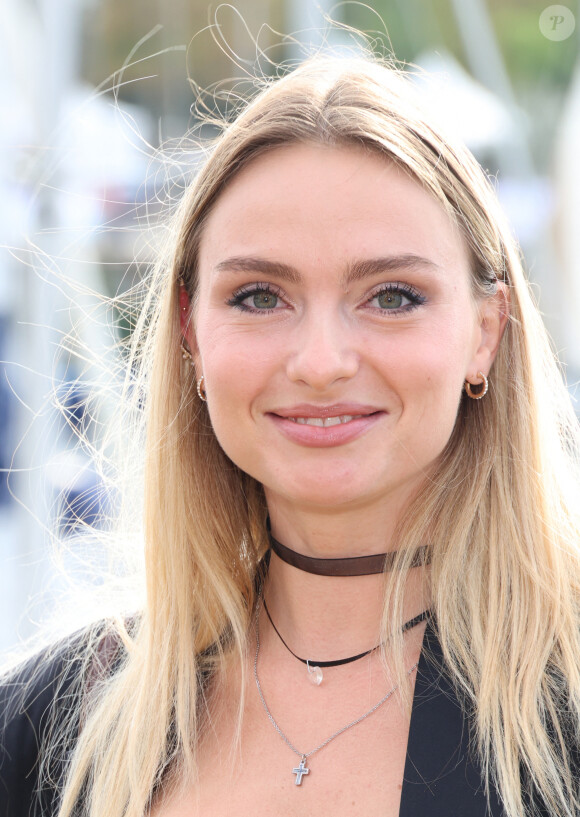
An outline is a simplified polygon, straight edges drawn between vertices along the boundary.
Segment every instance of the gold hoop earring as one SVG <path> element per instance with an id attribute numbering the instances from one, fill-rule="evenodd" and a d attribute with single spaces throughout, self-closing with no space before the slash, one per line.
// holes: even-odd
<path id="1" fill-rule="evenodd" d="M 181 343 L 182 359 L 190 361 L 190 365 L 194 367 L 193 357 L 188 345 L 184 337 L 181 337 Z M 203 375 L 197 380 L 197 393 L 199 397 L 203 402 L 207 402 L 207 395 L 203 385 L 204 379 Z"/>
<path id="2" fill-rule="evenodd" d="M 487 394 L 488 388 L 488 378 L 481 372 L 477 372 L 477 377 L 481 378 L 481 383 L 477 384 L 472 384 L 466 379 L 464 386 L 466 392 L 471 399 L 478 400 L 482 398 Z M 473 392 L 472 385 L 482 386 L 478 392 Z"/>

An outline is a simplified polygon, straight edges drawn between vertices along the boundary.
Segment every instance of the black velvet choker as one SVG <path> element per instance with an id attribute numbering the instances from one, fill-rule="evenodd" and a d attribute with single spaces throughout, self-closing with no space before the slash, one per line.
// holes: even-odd
<path id="1" fill-rule="evenodd" d="M 284 545 L 274 538 L 268 524 L 268 532 L 271 549 L 280 559 L 296 568 L 309 573 L 324 576 L 345 577 L 378 574 L 392 569 L 397 556 L 397 551 L 358 557 L 334 558 L 318 558 L 305 556 L 294 551 Z M 428 546 L 422 546 L 416 550 L 411 565 L 413 567 L 424 565 L 429 562 Z"/>

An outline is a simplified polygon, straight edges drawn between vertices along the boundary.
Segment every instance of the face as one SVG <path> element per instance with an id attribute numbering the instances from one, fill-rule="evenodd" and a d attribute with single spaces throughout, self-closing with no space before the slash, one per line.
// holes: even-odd
<path id="1" fill-rule="evenodd" d="M 405 502 L 432 470 L 452 432 L 465 378 L 478 383 L 477 371 L 488 373 L 500 337 L 501 319 L 494 299 L 476 303 L 471 293 L 468 252 L 458 230 L 430 194 L 385 158 L 354 148 L 300 145 L 275 149 L 241 171 L 217 201 L 203 232 L 199 260 L 199 296 L 188 335 L 198 375 L 204 374 L 211 422 L 222 448 L 239 467 L 264 484 L 268 502 L 308 508 L 356 508 Z"/>

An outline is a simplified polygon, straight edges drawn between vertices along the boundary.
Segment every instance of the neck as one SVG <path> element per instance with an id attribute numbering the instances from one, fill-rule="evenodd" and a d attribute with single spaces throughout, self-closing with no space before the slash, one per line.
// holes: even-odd
<path id="1" fill-rule="evenodd" d="M 323 576 L 302 571 L 281 560 L 272 551 L 264 592 L 271 615 L 284 636 L 301 654 L 334 657 L 355 654 L 373 647 L 381 641 L 381 623 L 384 611 L 385 578 L 383 574 L 346 577 Z M 403 616 L 404 620 L 410 619 L 429 606 L 425 586 L 425 573 L 428 568 L 416 568 L 400 579 L 405 582 Z"/>
<path id="2" fill-rule="evenodd" d="M 349 577 L 371 575 L 387 572 L 395 568 L 396 558 L 396 552 L 392 552 L 355 557 L 335 558 L 318 558 L 304 555 L 285 546 L 275 538 L 269 528 L 269 535 L 270 547 L 279 559 L 292 566 L 305 572 L 317 575 L 332 577 Z M 423 565 L 428 558 L 427 548 L 424 546 L 416 551 L 413 566 Z"/>
<path id="3" fill-rule="evenodd" d="M 283 634 L 301 654 L 333 657 L 357 653 L 373 646 L 380 640 L 380 625 L 384 614 L 385 578 L 383 573 L 368 575 L 340 577 L 313 574 L 297 569 L 271 553 L 270 565 L 264 591 L 272 617 Z M 309 509 L 290 508 L 268 496 L 272 534 L 285 546 L 303 555 L 323 559 L 361 557 L 393 551 L 394 526 L 398 513 L 384 503 L 371 508 L 351 509 L 332 509 L 331 513 L 318 513 Z M 420 567 L 399 578 L 405 583 L 403 615 L 406 621 L 429 606 L 425 581 L 428 568 Z"/>
<path id="4" fill-rule="evenodd" d="M 387 502 L 351 508 L 342 506 L 336 508 L 322 509 L 298 506 L 284 502 L 282 498 L 270 496 L 267 491 L 268 505 L 272 534 L 282 544 L 298 553 L 315 558 L 352 558 L 388 552 L 395 549 L 394 541 L 396 522 L 402 509 Z"/>

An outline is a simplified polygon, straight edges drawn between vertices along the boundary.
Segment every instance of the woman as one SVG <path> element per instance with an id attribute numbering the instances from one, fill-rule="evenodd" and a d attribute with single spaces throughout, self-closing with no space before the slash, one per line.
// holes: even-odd
<path id="1" fill-rule="evenodd" d="M 82 635 L 64 648 L 19 708 L 24 712 L 41 693 L 67 704 L 52 713 L 49 747 L 43 780 L 65 779 L 59 817 L 80 813 L 95 817 L 259 814 L 477 815 L 576 815 L 580 705 L 577 518 L 571 501 L 578 430 L 514 246 L 489 185 L 471 154 L 439 131 L 414 103 L 408 82 L 397 71 L 362 60 L 313 60 L 266 88 L 223 133 L 180 206 L 171 261 L 157 273 L 158 302 L 145 316 L 139 341 L 152 365 L 147 379 L 145 512 L 147 604 L 139 616 L 94 638 Z"/>

